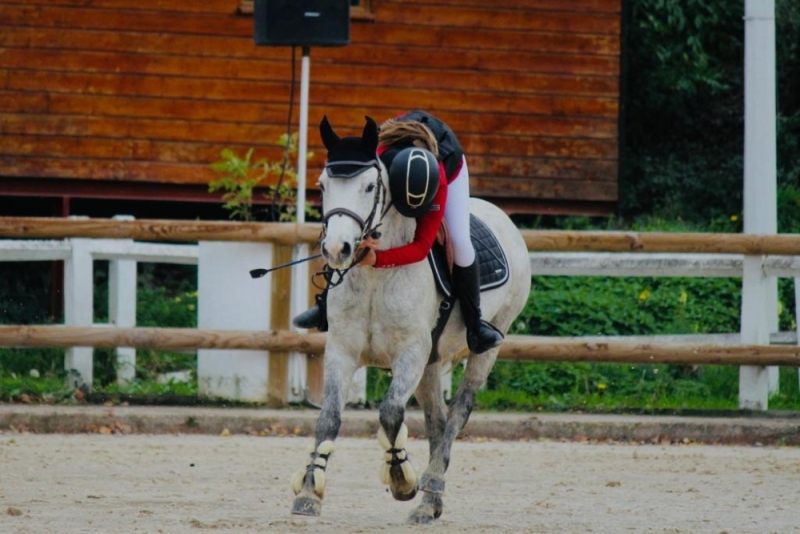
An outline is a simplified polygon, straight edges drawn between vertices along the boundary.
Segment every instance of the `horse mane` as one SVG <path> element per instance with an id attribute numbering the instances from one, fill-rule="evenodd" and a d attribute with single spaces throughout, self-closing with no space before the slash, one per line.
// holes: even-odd
<path id="1" fill-rule="evenodd" d="M 389 119 L 382 124 L 379 131 L 379 144 L 387 146 L 398 144 L 409 144 L 429 150 L 438 158 L 438 143 L 433 133 L 427 126 L 420 122 L 394 119 Z"/>

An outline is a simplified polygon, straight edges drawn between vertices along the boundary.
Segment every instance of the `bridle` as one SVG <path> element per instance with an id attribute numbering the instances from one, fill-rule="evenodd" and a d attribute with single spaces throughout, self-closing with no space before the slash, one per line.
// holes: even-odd
<path id="1" fill-rule="evenodd" d="M 389 207 L 386 202 L 386 187 L 383 181 L 381 166 L 378 159 L 366 161 L 337 161 L 325 163 L 325 169 L 332 178 L 343 179 L 348 179 L 363 173 L 371 167 L 375 167 L 378 173 L 373 204 L 371 210 L 367 216 L 363 218 L 357 213 L 347 208 L 341 207 L 334 208 L 324 214 L 322 222 L 322 233 L 319 239 L 320 244 L 324 239 L 327 232 L 327 226 L 330 218 L 337 215 L 349 217 L 355 221 L 359 227 L 361 235 L 355 246 L 356 250 L 367 237 L 376 238 L 380 236 L 378 230 Z M 327 283 L 327 288 L 335 287 L 342 283 L 346 273 L 356 265 L 363 257 L 363 255 L 354 255 L 349 266 L 343 269 L 333 269 L 326 265 L 326 269 L 322 273 Z M 331 167 L 343 165 L 357 166 L 357 170 L 347 174 L 335 173 L 331 172 Z M 337 274 L 337 281 L 333 279 L 333 274 Z"/>

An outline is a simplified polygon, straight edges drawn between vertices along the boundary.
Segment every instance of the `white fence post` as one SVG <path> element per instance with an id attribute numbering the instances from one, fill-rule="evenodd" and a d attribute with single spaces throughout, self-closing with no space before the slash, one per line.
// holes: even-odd
<path id="1" fill-rule="evenodd" d="M 741 344 L 750 345 L 764 345 L 769 343 L 769 331 L 770 323 L 769 314 L 776 311 L 769 309 L 770 300 L 767 291 L 770 286 L 769 279 L 764 273 L 762 265 L 762 256 L 745 256 L 743 263 L 742 296 L 741 313 Z M 739 385 L 739 405 L 741 409 L 766 410 L 768 406 L 769 388 L 769 373 L 767 367 L 759 366 L 742 366 L 740 370 Z"/>
<path id="2" fill-rule="evenodd" d="M 65 325 L 70 326 L 93 326 L 93 261 L 90 249 L 91 245 L 91 239 L 71 239 L 71 252 L 69 258 L 65 261 L 64 282 L 64 297 Z M 66 350 L 65 359 L 65 368 L 69 375 L 68 380 L 71 386 L 91 388 L 93 381 L 93 347 L 71 347 Z"/>
<path id="3" fill-rule="evenodd" d="M 109 317 L 109 323 L 119 327 L 134 327 L 136 323 L 137 297 L 137 264 L 136 260 L 112 259 L 109 262 L 109 291 L 108 295 Z M 129 347 L 117 347 L 116 352 L 116 365 L 117 383 L 121 385 L 127 384 L 135 378 L 136 354 L 136 349 Z M 135 217 L 118 215 L 112 218 L 116 220 L 133 220 Z M 133 245 L 133 239 L 117 240 L 122 244 Z"/>
<path id="4" fill-rule="evenodd" d="M 308 308 L 308 289 L 309 271 L 307 261 L 292 266 L 292 282 L 290 302 L 290 319 Z M 289 357 L 289 400 L 293 402 L 305 400 L 307 385 L 307 355 L 299 353 L 291 353 Z M 293 249 L 293 262 L 309 257 L 309 246 L 305 244 L 298 244 Z M 304 207 L 298 207 L 298 222 L 304 221 Z M 303 330 L 290 325 L 291 330 L 302 332 L 307 332 Z"/>
<path id="5" fill-rule="evenodd" d="M 347 400 L 347 403 L 362 405 L 366 404 L 367 376 L 367 367 L 362 367 L 356 371 L 351 382 Z"/>
<path id="6" fill-rule="evenodd" d="M 452 373 L 452 368 L 446 372 L 442 374 L 440 378 L 443 395 L 445 400 L 450 400 L 452 397 L 452 384 L 453 380 Z"/>
<path id="7" fill-rule="evenodd" d="M 794 286 L 795 308 L 795 321 L 796 325 L 795 329 L 796 337 L 796 344 L 800 345 L 800 278 L 797 277 L 793 278 Z M 800 370 L 799 368 L 798 377 L 798 385 L 800 385 Z"/>
<path id="8" fill-rule="evenodd" d="M 745 0 L 744 101 L 745 107 L 744 156 L 744 232 L 750 234 L 775 234 L 777 230 L 777 188 L 776 115 L 775 0 Z M 777 313 L 776 298 L 768 294 L 778 287 L 767 280 L 763 272 L 761 258 L 745 257 L 742 299 L 742 343 L 768 342 L 768 334 L 764 334 L 775 321 L 769 318 Z M 739 404 L 741 408 L 767 410 L 770 387 L 770 372 L 766 367 L 745 366 L 740 369 Z M 777 378 L 772 378 L 773 385 L 777 385 Z M 776 377 L 777 370 L 770 371 Z"/>
<path id="9" fill-rule="evenodd" d="M 271 267 L 273 246 L 267 243 L 223 242 L 210 242 L 199 242 L 198 284 L 198 328 L 264 331 L 270 329 L 271 304 L 270 275 L 254 280 L 249 275 L 249 269 Z M 268 398 L 269 359 L 267 351 L 248 350 L 199 349 L 197 359 L 199 393 L 204 396 L 251 402 L 266 402 Z"/>

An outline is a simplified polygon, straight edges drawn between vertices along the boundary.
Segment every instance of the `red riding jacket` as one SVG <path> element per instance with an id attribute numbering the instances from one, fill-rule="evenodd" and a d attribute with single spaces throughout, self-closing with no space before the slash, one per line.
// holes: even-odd
<path id="1" fill-rule="evenodd" d="M 447 178 L 443 162 L 439 162 L 440 177 L 439 182 L 439 188 L 434 198 L 429 211 L 417 218 L 417 224 L 413 241 L 403 246 L 385 250 L 376 250 L 376 268 L 396 267 L 413 263 L 423 260 L 431 250 L 443 218 L 447 199 L 447 190 L 449 182 L 457 176 L 462 166 L 459 166 L 451 176 Z M 387 147 L 378 147 L 379 156 Z"/>

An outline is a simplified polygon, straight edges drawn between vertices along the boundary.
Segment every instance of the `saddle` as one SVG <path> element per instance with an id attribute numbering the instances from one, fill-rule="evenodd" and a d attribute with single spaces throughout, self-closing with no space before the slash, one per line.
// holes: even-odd
<path id="1" fill-rule="evenodd" d="M 450 317 L 456 298 L 452 289 L 452 277 L 453 259 L 452 244 L 449 240 L 446 224 L 443 220 L 435 243 L 428 255 L 428 260 L 432 270 L 438 291 L 445 297 L 440 304 L 438 319 L 431 333 L 433 343 L 429 357 L 428 364 L 436 363 L 439 359 L 438 348 L 438 341 Z M 480 276 L 479 285 L 481 292 L 499 287 L 505 284 L 509 278 L 509 272 L 508 261 L 502 248 L 496 237 L 484 222 L 470 213 L 470 234 L 479 267 Z"/>
<path id="2" fill-rule="evenodd" d="M 508 281 L 509 277 L 508 261 L 500 244 L 495 236 L 485 223 L 471 213 L 470 218 L 470 236 L 475 251 L 480 273 L 480 288 L 481 292 L 502 286 Z M 428 260 L 432 270 L 438 291 L 446 297 L 452 297 L 452 275 L 453 259 L 452 244 L 449 240 L 447 227 L 443 220 L 435 243 L 428 255 Z"/>

